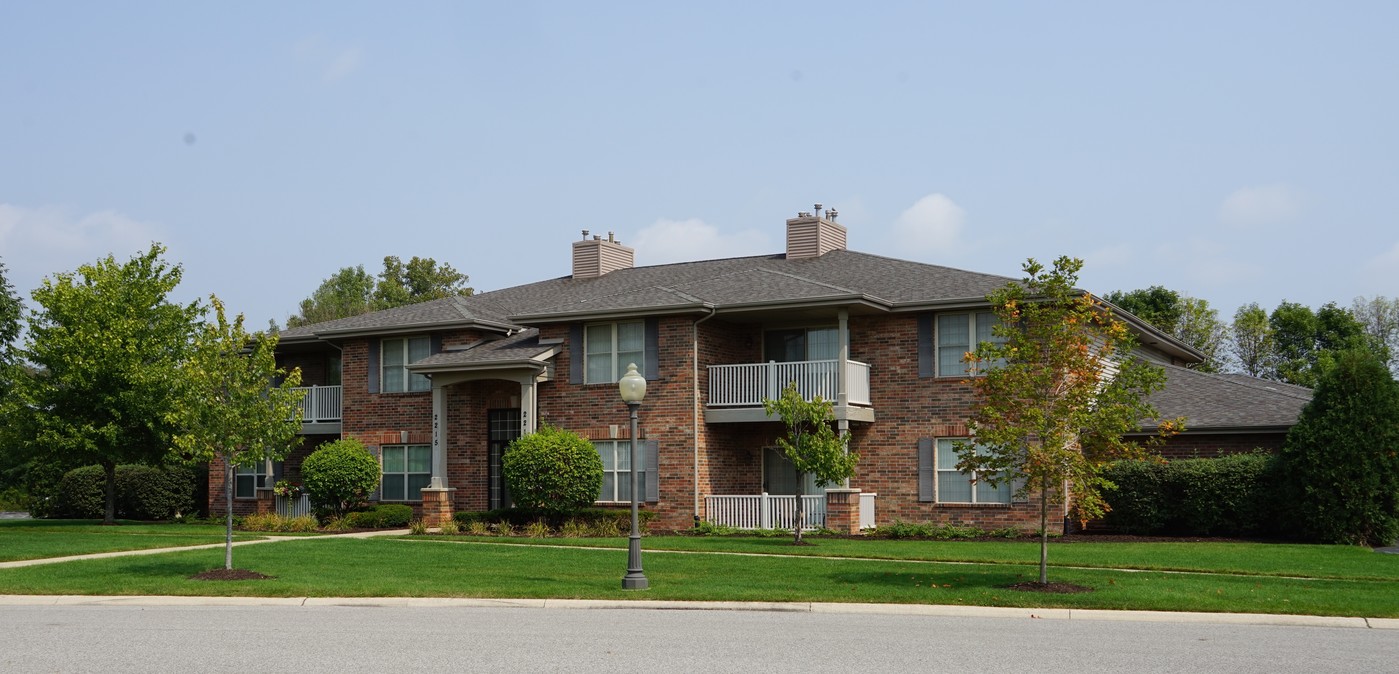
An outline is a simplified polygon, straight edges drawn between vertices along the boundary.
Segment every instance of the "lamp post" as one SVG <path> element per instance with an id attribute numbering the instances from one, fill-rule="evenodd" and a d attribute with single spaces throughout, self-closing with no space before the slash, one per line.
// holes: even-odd
<path id="1" fill-rule="evenodd" d="M 649 583 L 642 569 L 638 508 L 639 493 L 638 466 L 638 408 L 645 395 L 647 384 L 645 378 L 638 373 L 635 363 L 630 363 L 626 374 L 619 379 L 619 388 L 621 397 L 630 410 L 630 437 L 631 530 L 629 539 L 627 572 L 622 581 L 623 590 L 639 590 L 648 589 Z"/>

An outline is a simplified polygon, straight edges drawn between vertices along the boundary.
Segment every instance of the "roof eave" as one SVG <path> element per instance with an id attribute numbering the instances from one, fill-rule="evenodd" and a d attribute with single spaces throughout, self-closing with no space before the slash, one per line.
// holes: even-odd
<path id="1" fill-rule="evenodd" d="M 372 327 L 350 328 L 315 332 L 315 336 L 323 340 L 349 337 L 409 334 L 450 329 L 480 329 L 503 333 L 521 329 L 525 326 L 507 323 L 475 319 L 471 320 L 460 320 L 440 321 Z"/>
<path id="2" fill-rule="evenodd" d="M 573 311 L 512 315 L 509 319 L 530 326 L 546 324 L 593 320 L 611 320 L 665 315 L 710 313 L 715 307 L 707 302 L 657 307 L 626 308 L 591 311 Z"/>

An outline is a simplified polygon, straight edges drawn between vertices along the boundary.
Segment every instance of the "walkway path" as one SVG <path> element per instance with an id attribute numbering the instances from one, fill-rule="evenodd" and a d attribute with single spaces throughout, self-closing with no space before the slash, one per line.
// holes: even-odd
<path id="1" fill-rule="evenodd" d="M 182 551 L 213 549 L 223 549 L 227 543 L 217 543 L 188 546 L 142 549 L 96 553 L 68 556 L 0 562 L 0 569 L 23 567 L 83 560 L 159 554 Z M 233 542 L 233 547 L 298 540 L 318 540 L 338 538 L 364 538 L 382 536 L 399 536 L 411 533 L 406 529 L 394 529 L 315 536 L 271 536 L 262 539 Z"/>

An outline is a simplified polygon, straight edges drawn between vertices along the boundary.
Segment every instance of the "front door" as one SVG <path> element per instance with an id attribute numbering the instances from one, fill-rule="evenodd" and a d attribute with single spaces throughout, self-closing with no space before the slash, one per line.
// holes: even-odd
<path id="1" fill-rule="evenodd" d="M 501 470 L 502 458 L 511 441 L 521 436 L 521 425 L 520 408 L 488 410 L 488 493 L 490 509 L 506 508 L 511 506 L 510 496 Z"/>

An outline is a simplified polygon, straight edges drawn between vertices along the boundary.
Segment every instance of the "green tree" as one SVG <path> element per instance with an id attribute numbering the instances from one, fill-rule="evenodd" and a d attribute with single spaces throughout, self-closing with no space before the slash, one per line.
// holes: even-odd
<path id="1" fill-rule="evenodd" d="M 1284 301 L 1270 314 L 1269 321 L 1275 347 L 1275 379 L 1307 387 L 1315 387 L 1324 371 L 1332 365 L 1339 352 L 1351 349 L 1363 349 L 1373 351 L 1382 362 L 1388 359 L 1387 347 L 1371 339 L 1366 333 L 1365 328 L 1351 313 L 1332 302 L 1324 305 L 1316 312 L 1301 304 Z"/>
<path id="2" fill-rule="evenodd" d="M 303 481 L 313 504 L 330 508 L 335 517 L 342 517 L 352 508 L 359 506 L 379 484 L 381 477 L 380 464 L 359 441 L 352 438 L 345 438 L 320 445 L 302 464 Z"/>
<path id="3" fill-rule="evenodd" d="M 1230 328 L 1229 345 L 1232 357 L 1242 371 L 1251 376 L 1272 378 L 1275 353 L 1272 331 L 1267 312 L 1256 303 L 1242 306 L 1236 311 Z"/>
<path id="4" fill-rule="evenodd" d="M 1377 296 L 1371 299 L 1356 297 L 1349 311 L 1362 326 L 1365 332 L 1376 345 L 1385 345 L 1389 354 L 1388 364 L 1392 374 L 1399 375 L 1399 298 L 1389 299 L 1382 296 Z"/>
<path id="5" fill-rule="evenodd" d="M 512 501 L 520 507 L 540 510 L 560 515 L 575 512 L 597 500 L 603 485 L 604 467 L 598 451 L 592 443 L 575 433 L 544 424 L 537 432 L 522 436 L 511 442 L 502 458 L 502 471 L 508 485 Z"/>
<path id="6" fill-rule="evenodd" d="M 375 281 L 361 266 L 344 267 L 323 282 L 310 297 L 301 301 L 299 314 L 288 319 L 288 328 L 358 315 L 371 312 Z"/>
<path id="7" fill-rule="evenodd" d="M 797 471 L 796 520 L 793 527 L 794 544 L 802 544 L 802 530 L 805 522 L 804 485 L 808 475 L 813 477 L 817 485 L 822 487 L 844 481 L 854 475 L 858 455 L 848 450 L 848 436 L 838 435 L 833 428 L 832 404 L 818 397 L 807 402 L 798 390 L 795 382 L 789 382 L 778 399 L 764 399 L 763 405 L 768 418 L 777 415 L 785 426 L 786 434 L 777 439 L 778 446 Z"/>
<path id="8" fill-rule="evenodd" d="M 5 493 L 8 488 L 18 486 L 27 461 L 18 450 L 21 446 L 23 435 L 19 435 L 16 422 L 18 411 L 6 410 L 15 379 L 23 374 L 14 353 L 22 319 L 22 305 L 7 277 L 4 262 L 0 259 L 0 417 L 8 422 L 0 425 L 0 493 Z"/>
<path id="9" fill-rule="evenodd" d="M 1399 536 L 1399 387 L 1374 351 L 1354 348 L 1337 354 L 1334 365 L 1322 374 L 1312 399 L 1303 410 L 1297 424 L 1291 430 L 1279 455 L 1283 502 L 1298 533 L 1307 538 L 1323 542 L 1377 545 L 1392 545 Z"/>
<path id="10" fill-rule="evenodd" d="M 300 384 L 300 372 L 296 368 L 288 372 L 278 368 L 275 361 L 276 335 L 246 333 L 241 313 L 231 322 L 226 318 L 224 304 L 215 296 L 210 297 L 215 320 L 204 324 L 197 330 L 189 358 L 180 365 L 182 404 L 169 411 L 166 418 L 179 429 L 173 440 L 175 446 L 185 460 L 202 463 L 216 459 L 223 464 L 226 499 L 226 532 L 225 569 L 232 569 L 233 496 L 236 466 L 281 459 L 299 443 L 302 392 L 292 390 Z M 279 385 L 271 384 L 280 377 L 284 377 Z"/>
<path id="11" fill-rule="evenodd" d="M 473 293 L 473 289 L 465 285 L 468 279 L 466 275 L 458 272 L 447 263 L 439 264 L 431 258 L 412 257 L 406 265 L 397 256 L 384 257 L 384 269 L 379 276 L 379 280 L 374 292 L 374 304 L 376 309 L 384 309 L 457 295 L 468 296 Z"/>
<path id="12" fill-rule="evenodd" d="M 29 316 L 26 346 L 19 354 L 36 368 L 18 380 L 16 400 L 26 411 L 30 454 L 36 458 L 54 456 L 59 464 L 101 464 L 107 479 L 105 523 L 113 523 L 115 506 L 115 468 L 120 463 L 158 464 L 169 455 L 170 426 L 166 418 L 179 404 L 179 364 L 187 351 L 191 329 L 201 310 L 197 303 L 179 306 L 166 299 L 180 281 L 182 269 L 162 262 L 163 247 L 154 243 L 147 252 L 119 265 L 112 256 L 78 269 L 77 273 L 59 273 L 32 293 L 38 308 Z"/>
<path id="13" fill-rule="evenodd" d="M 1164 370 L 1129 355 L 1134 341 L 1124 323 L 1113 318 L 1109 309 L 1090 294 L 1074 289 L 1082 260 L 1060 256 L 1049 270 L 1032 258 L 1024 264 L 1025 280 L 1009 284 L 987 297 L 1000 322 L 993 332 L 1003 343 L 983 342 L 969 358 L 984 375 L 971 379 L 975 404 L 968 428 L 975 441 L 958 443 L 958 470 L 981 473 L 993 485 L 1010 480 L 1019 496 L 1039 495 L 1041 547 L 1039 583 L 1047 583 L 1048 516 L 1051 503 L 1069 499 L 1081 520 L 1099 516 L 1104 512 L 1102 471 L 1114 460 L 1145 457 L 1147 449 L 1123 435 L 1141 429 L 1142 420 L 1159 416 L 1146 397 L 1165 386 Z M 1159 431 L 1169 435 L 1180 423 L 1176 420 L 1161 422 Z"/>
<path id="14" fill-rule="evenodd" d="M 1147 288 L 1128 291 L 1113 291 L 1106 294 L 1103 299 L 1120 308 L 1144 320 L 1168 334 L 1172 334 L 1182 317 L 1182 294 L 1158 285 Z"/>
<path id="15" fill-rule="evenodd" d="M 377 279 L 366 272 L 363 266 L 343 267 L 324 281 L 310 297 L 301 301 L 299 314 L 288 318 L 288 326 L 293 327 L 359 315 L 374 311 L 457 295 L 469 296 L 474 290 L 465 285 L 469 278 L 445 263 L 439 264 L 434 259 L 414 257 L 405 265 L 397 256 L 385 256 L 383 263 L 384 267 Z"/>
<path id="16" fill-rule="evenodd" d="M 1227 346 L 1228 328 L 1219 318 L 1217 310 L 1213 309 L 1206 300 L 1196 298 L 1159 286 L 1152 286 L 1146 289 L 1110 292 L 1103 298 L 1112 304 L 1146 321 L 1163 332 L 1195 348 L 1205 355 L 1205 361 L 1190 367 L 1203 371 L 1212 372 L 1223 371 L 1228 354 Z"/>

